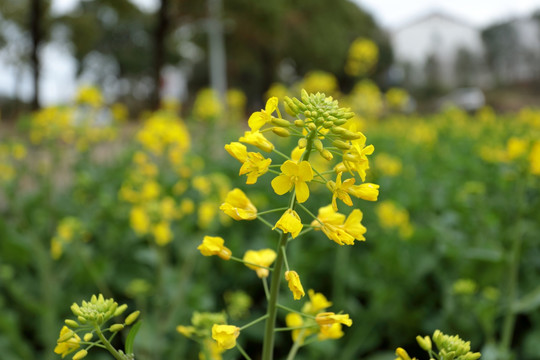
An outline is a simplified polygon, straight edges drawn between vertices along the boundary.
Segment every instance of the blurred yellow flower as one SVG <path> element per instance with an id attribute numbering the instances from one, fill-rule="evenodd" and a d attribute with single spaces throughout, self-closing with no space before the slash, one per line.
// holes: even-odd
<path id="1" fill-rule="evenodd" d="M 169 223 L 166 221 L 161 221 L 152 227 L 152 233 L 156 242 L 159 246 L 164 246 L 171 242 L 173 237 L 172 231 L 171 231 Z"/>
<path id="2" fill-rule="evenodd" d="M 224 246 L 224 239 L 220 237 L 205 236 L 201 245 L 196 248 L 201 252 L 202 255 L 207 256 L 211 256 L 216 255 L 225 260 L 229 260 L 232 254 L 231 250 Z"/>
<path id="3" fill-rule="evenodd" d="M 232 325 L 222 325 L 214 324 L 212 328 L 212 337 L 222 349 L 230 349 L 236 346 L 236 340 L 240 333 L 240 328 Z"/>
<path id="4" fill-rule="evenodd" d="M 294 239 L 299 234 L 303 227 L 303 225 L 299 216 L 294 210 L 287 209 L 272 229 L 273 230 L 277 228 L 281 229 L 285 233 L 291 233 L 291 235 Z"/>
<path id="5" fill-rule="evenodd" d="M 377 45 L 369 39 L 365 38 L 356 38 L 350 46 L 347 61 L 345 68 L 345 72 L 349 75 L 354 76 L 364 75 L 374 68 L 378 60 L 378 56 L 379 54 Z"/>
<path id="6" fill-rule="evenodd" d="M 302 298 L 305 294 L 302 284 L 301 284 L 299 276 L 296 271 L 286 271 L 285 274 L 285 278 L 288 283 L 289 288 L 293 294 L 293 296 L 294 300 L 298 300 Z"/>
<path id="7" fill-rule="evenodd" d="M 320 331 L 318 335 L 318 339 L 322 341 L 322 340 L 331 339 L 338 339 L 342 337 L 343 337 L 344 333 L 342 330 L 342 325 L 339 323 L 332 323 L 334 324 L 326 325 L 321 325 L 320 327 Z"/>
<path id="8" fill-rule="evenodd" d="M 268 277 L 269 273 L 268 267 L 273 263 L 276 257 L 275 251 L 271 249 L 263 249 L 258 251 L 250 250 L 246 251 L 244 255 L 243 259 L 246 263 L 245 265 L 249 268 L 256 271 L 258 278 L 264 278 Z"/>
<path id="9" fill-rule="evenodd" d="M 352 325 L 352 320 L 350 319 L 348 314 L 336 314 L 332 312 L 321 312 L 323 313 L 318 313 L 315 318 L 316 322 L 320 325 L 329 325 L 337 323 L 343 324 L 349 327 Z"/>
<path id="10" fill-rule="evenodd" d="M 242 190 L 236 188 L 228 193 L 224 203 L 219 207 L 223 212 L 231 217 L 236 220 L 251 220 L 256 219 L 257 215 L 257 210 L 256 208 Z"/>
<path id="11" fill-rule="evenodd" d="M 324 294 L 316 292 L 312 289 L 308 289 L 308 294 L 310 301 L 305 304 L 302 309 L 302 312 L 309 314 L 314 315 L 327 308 L 332 306 L 332 302 L 328 301 Z"/>
<path id="12" fill-rule="evenodd" d="M 529 164 L 530 173 L 534 175 L 540 175 L 540 141 L 536 141 L 533 145 L 529 154 Z"/>
<path id="13" fill-rule="evenodd" d="M 74 332 L 66 326 L 63 326 L 60 332 L 56 347 L 55 347 L 54 351 L 56 354 L 60 354 L 63 358 L 67 355 L 73 352 L 80 347 L 80 337 Z"/>
<path id="14" fill-rule="evenodd" d="M 294 187 L 297 201 L 301 203 L 305 202 L 309 196 L 309 188 L 306 182 L 313 180 L 313 171 L 309 162 L 303 161 L 298 164 L 292 161 L 288 160 L 280 166 L 282 174 L 273 179 L 271 183 L 274 190 L 278 195 L 282 195 L 290 191 Z"/>

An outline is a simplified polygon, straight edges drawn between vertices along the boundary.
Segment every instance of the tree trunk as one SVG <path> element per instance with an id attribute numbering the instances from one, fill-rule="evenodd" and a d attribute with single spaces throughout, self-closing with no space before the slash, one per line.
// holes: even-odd
<path id="1" fill-rule="evenodd" d="M 161 99 L 161 71 L 164 64 L 165 54 L 165 40 L 169 25 L 169 20 L 167 15 L 169 0 L 161 0 L 160 8 L 159 8 L 157 16 L 157 22 L 154 35 L 154 62 L 153 67 L 154 89 L 151 101 L 151 108 L 155 110 L 159 108 Z"/>
<path id="2" fill-rule="evenodd" d="M 39 97 L 40 93 L 39 89 L 40 69 L 39 49 L 42 38 L 41 35 L 41 19 L 42 21 L 41 12 L 41 0 L 31 0 L 30 19 L 30 29 L 32 41 L 31 53 L 30 56 L 32 71 L 32 77 L 34 92 L 32 102 L 31 104 L 32 110 L 38 110 L 40 107 Z"/>

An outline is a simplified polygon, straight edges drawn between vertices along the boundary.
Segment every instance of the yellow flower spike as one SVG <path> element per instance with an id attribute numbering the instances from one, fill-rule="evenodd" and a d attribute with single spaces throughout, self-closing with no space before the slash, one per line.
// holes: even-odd
<path id="1" fill-rule="evenodd" d="M 277 228 L 281 229 L 285 233 L 291 233 L 291 235 L 294 239 L 299 234 L 303 227 L 303 225 L 299 216 L 294 210 L 287 209 L 272 229 L 273 230 Z"/>
<path id="2" fill-rule="evenodd" d="M 257 131 L 246 131 L 243 136 L 239 138 L 239 141 L 248 144 L 253 145 L 266 152 L 270 152 L 274 149 L 274 145 L 267 139 L 264 136 L 260 131 L 256 130 Z"/>
<path id="3" fill-rule="evenodd" d="M 246 263 L 245 265 L 249 268 L 256 271 L 257 276 L 260 278 L 264 278 L 268 277 L 269 273 L 268 267 L 273 263 L 277 255 L 275 251 L 271 249 L 263 249 L 258 251 L 250 250 L 246 251 L 243 259 Z"/>
<path id="4" fill-rule="evenodd" d="M 271 121 L 272 117 L 271 114 L 277 109 L 278 105 L 278 97 L 271 97 L 267 102 L 264 110 L 257 112 L 253 113 L 250 117 L 248 121 L 249 126 L 252 131 L 256 131 L 258 130 L 267 123 Z"/>
<path id="5" fill-rule="evenodd" d="M 260 153 L 250 152 L 247 155 L 246 160 L 243 164 L 239 171 L 239 175 L 247 174 L 247 179 L 246 184 L 255 184 L 260 176 L 264 175 L 268 170 L 272 160 L 264 158 Z"/>
<path id="6" fill-rule="evenodd" d="M 221 210 L 235 220 L 252 220 L 257 218 L 257 210 L 256 208 L 242 190 L 235 188 L 228 193 L 226 197 L 225 202 L 220 206 L 220 210 Z"/>
<path id="7" fill-rule="evenodd" d="M 59 338 L 57 342 L 57 345 L 54 350 L 55 354 L 60 354 L 63 358 L 67 355 L 73 352 L 80 347 L 80 337 L 67 327 L 67 326 L 63 326 L 60 332 Z M 67 333 L 73 334 L 66 339 L 65 338 Z"/>
<path id="8" fill-rule="evenodd" d="M 371 201 L 377 201 L 379 193 L 379 185 L 370 183 L 363 183 L 363 184 L 352 186 L 349 192 L 356 197 L 364 200 Z"/>
<path id="9" fill-rule="evenodd" d="M 285 274 L 285 278 L 288 282 L 289 289 L 290 289 L 293 294 L 294 300 L 300 300 L 304 295 L 305 297 L 305 293 L 298 274 L 296 271 L 286 271 Z"/>
<path id="10" fill-rule="evenodd" d="M 306 182 L 313 180 L 313 171 L 309 162 L 303 161 L 298 164 L 292 161 L 288 160 L 281 165 L 282 174 L 273 179 L 271 183 L 274 190 L 278 195 L 282 195 L 290 191 L 294 187 L 296 194 L 296 198 L 299 203 L 305 202 L 309 196 L 309 188 Z"/>
<path id="11" fill-rule="evenodd" d="M 240 333 L 240 328 L 232 325 L 222 325 L 214 324 L 212 328 L 212 338 L 217 342 L 218 346 L 224 349 L 230 349 L 236 347 L 236 340 Z"/>
<path id="12" fill-rule="evenodd" d="M 365 241 L 363 234 L 365 234 L 367 230 L 361 223 L 363 217 L 363 213 L 359 209 L 355 209 L 348 215 L 347 219 L 343 225 L 343 230 L 345 231 L 359 241 Z"/>
<path id="13" fill-rule="evenodd" d="M 229 144 L 225 145 L 225 150 L 232 156 L 240 162 L 243 163 L 247 160 L 247 147 L 244 145 L 238 142 L 232 142 Z"/>
<path id="14" fill-rule="evenodd" d="M 332 204 L 334 211 L 338 211 L 336 199 L 338 198 L 342 200 L 346 205 L 351 206 L 353 205 L 352 201 L 349 195 L 349 193 L 352 189 L 356 180 L 353 178 L 348 179 L 342 182 L 342 172 L 339 172 L 336 178 L 336 182 L 330 181 L 327 183 L 327 187 L 331 190 L 333 194 L 332 199 Z"/>
<path id="15" fill-rule="evenodd" d="M 318 314 L 317 314 L 315 319 L 318 324 L 321 325 L 329 325 L 337 323 L 343 324 L 349 327 L 352 325 L 352 320 L 350 319 L 348 314 L 336 314 L 332 312 L 323 312 Z"/>
<path id="16" fill-rule="evenodd" d="M 201 254 L 205 256 L 211 256 L 216 255 L 225 260 L 229 260 L 232 254 L 231 250 L 224 246 L 224 239 L 220 237 L 205 236 L 201 245 L 198 246 L 197 249 L 200 250 Z"/>

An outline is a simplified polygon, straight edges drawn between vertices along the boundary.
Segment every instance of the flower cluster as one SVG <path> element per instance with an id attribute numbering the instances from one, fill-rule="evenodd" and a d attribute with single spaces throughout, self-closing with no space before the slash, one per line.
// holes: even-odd
<path id="1" fill-rule="evenodd" d="M 82 301 L 81 305 L 73 302 L 71 310 L 78 320 L 66 319 L 65 324 L 62 328 L 54 351 L 63 358 L 68 355 L 76 351 L 72 359 L 77 360 L 82 359 L 87 356 L 89 349 L 93 347 L 101 347 L 106 349 L 117 359 L 123 359 L 128 360 L 133 359 L 132 350 L 127 348 L 125 352 L 113 348 L 110 341 L 122 330 L 127 326 L 133 325 L 139 316 L 140 312 L 136 311 L 128 315 L 123 322 L 110 325 L 106 325 L 110 320 L 124 313 L 128 305 L 120 305 L 112 299 L 105 299 L 101 293 L 97 296 L 93 295 L 90 301 Z M 137 332 L 138 326 L 134 326 L 133 328 Z M 108 338 L 104 335 L 109 333 Z M 85 348 L 77 351 L 80 347 Z"/>
<path id="2" fill-rule="evenodd" d="M 239 175 L 246 175 L 246 185 L 256 184 L 259 178 L 267 174 L 274 174 L 271 184 L 272 189 L 279 197 L 290 193 L 286 207 L 260 212 L 242 189 L 236 188 L 229 192 L 220 208 L 229 217 L 238 221 L 259 220 L 280 234 L 278 248 L 248 249 L 242 258 L 235 257 L 222 237 L 206 235 L 198 248 L 203 256 L 217 256 L 224 260 L 241 261 L 263 281 L 269 300 L 267 315 L 251 323 L 266 320 L 265 343 L 263 347 L 263 359 L 271 359 L 277 300 L 284 266 L 284 276 L 294 300 L 299 300 L 306 295 L 299 274 L 291 268 L 287 259 L 286 246 L 288 242 L 311 230 L 320 230 L 331 240 L 340 245 L 352 245 L 357 241 L 365 241 L 366 228 L 361 224 L 363 215 L 360 209 L 354 208 L 348 216 L 338 212 L 338 200 L 351 208 L 355 206 L 352 197 L 376 202 L 379 192 L 379 186 L 365 181 L 367 172 L 370 167 L 369 156 L 374 152 L 374 146 L 366 144 L 366 136 L 358 131 L 353 114 L 348 108 L 341 108 L 336 100 L 321 93 L 309 94 L 303 89 L 301 99 L 284 96 L 283 109 L 295 119 L 289 120 L 282 117 L 278 99 L 272 96 L 267 102 L 265 108 L 252 114 L 248 121 L 249 129 L 238 140 L 225 145 L 225 150 L 241 164 Z M 302 326 L 302 338 L 315 332 L 319 339 L 334 339 L 343 336 L 342 325 L 351 326 L 352 322 L 348 315 L 324 311 L 331 305 L 322 294 L 309 290 L 310 300 L 301 312 L 289 314 L 286 321 L 293 331 L 293 339 L 300 337 L 296 327 Z M 236 342 L 240 329 L 232 325 L 216 324 L 212 331 L 212 336 L 217 342 L 220 348 L 227 349 L 237 346 L 240 352 L 244 351 Z M 312 184 L 325 184 L 329 206 L 320 208 L 316 217 L 306 206 L 311 195 L 315 188 Z M 296 137 L 297 143 L 290 156 L 282 152 L 267 138 L 266 134 L 273 134 L 285 138 Z M 265 219 L 266 215 L 276 213 L 282 214 L 274 221 Z M 267 280 L 271 274 L 271 285 L 269 290 Z M 248 145 L 258 149 L 253 151 L 248 150 Z M 274 159 L 265 154 L 275 154 Z"/>
<path id="3" fill-rule="evenodd" d="M 420 347 L 424 350 L 429 353 L 431 359 L 444 360 L 478 360 L 482 355 L 478 352 L 471 353 L 470 342 L 466 342 L 456 335 L 452 336 L 443 334 L 440 330 L 435 330 L 435 331 L 431 338 L 428 336 L 417 336 L 416 339 Z M 411 358 L 403 348 L 396 348 L 396 360 L 416 360 L 416 358 Z M 438 351 L 438 353 L 434 351 L 432 343 L 436 344 Z"/>

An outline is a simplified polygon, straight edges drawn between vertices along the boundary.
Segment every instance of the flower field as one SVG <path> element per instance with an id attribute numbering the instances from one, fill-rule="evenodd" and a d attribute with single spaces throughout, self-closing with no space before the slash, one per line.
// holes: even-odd
<path id="1" fill-rule="evenodd" d="M 201 92 L 191 108 L 180 111 L 179 104 L 165 103 L 160 111 L 144 113 L 139 122 L 127 122 L 127 109 L 121 104 L 106 104 L 97 89 L 83 88 L 72 106 L 46 108 L 20 119 L 15 128 L 2 130 L 0 141 L 0 349 L 1 359 L 56 359 L 61 357 L 109 359 L 103 341 L 85 352 L 93 337 L 68 332 L 86 324 L 71 304 L 88 301 L 87 307 L 106 305 L 110 315 L 124 316 L 107 299 L 129 306 L 123 321 L 106 329 L 114 335 L 111 344 L 118 349 L 133 341 L 127 330 L 140 310 L 137 333 L 131 348 L 137 359 L 259 359 L 263 341 L 272 332 L 273 359 L 396 359 L 424 358 L 428 334 L 439 347 L 446 340 L 437 330 L 470 341 L 471 353 L 436 359 L 475 359 L 472 352 L 482 352 L 482 359 L 537 359 L 540 352 L 540 282 L 540 110 L 524 109 L 514 114 L 497 114 L 488 107 L 471 114 L 455 108 L 424 116 L 402 113 L 407 94 L 398 88 L 383 93 L 370 81 L 359 82 L 349 94 L 339 94 L 328 74 L 314 73 L 301 84 L 305 92 L 278 85 L 271 88 L 261 110 L 246 115 L 241 91 L 229 91 L 226 110 L 209 90 Z M 275 288 L 275 328 L 265 329 Z M 280 259 L 277 281 L 270 272 L 276 270 Z"/>

